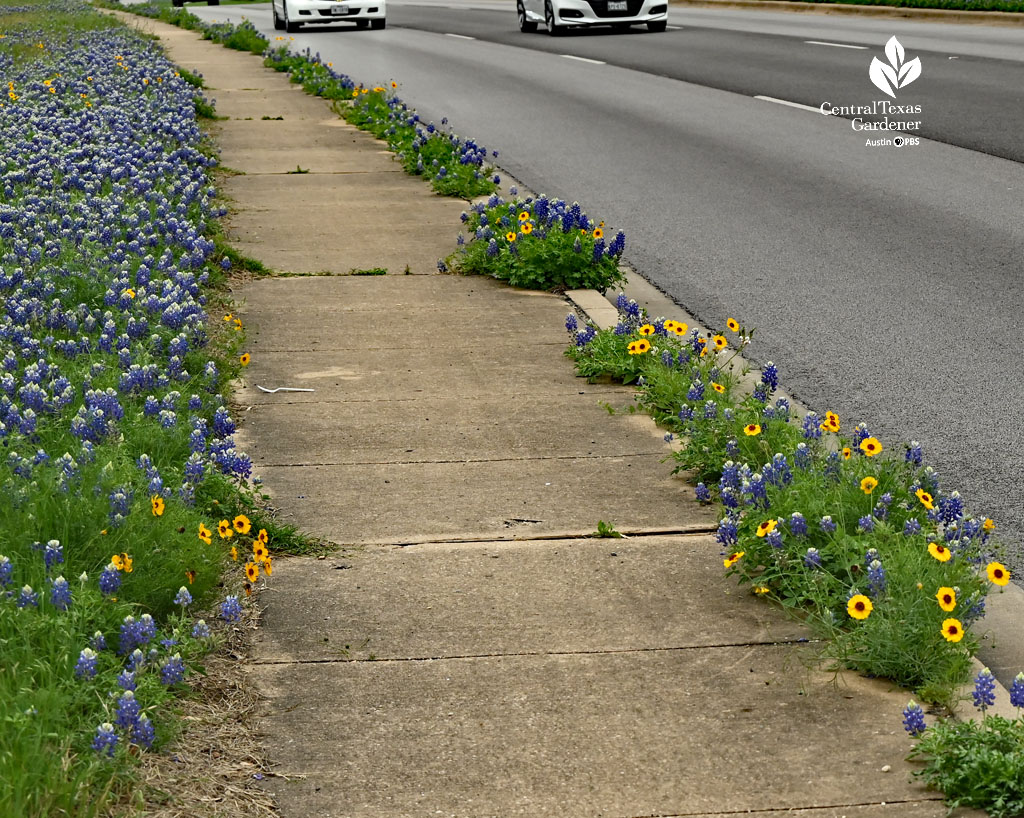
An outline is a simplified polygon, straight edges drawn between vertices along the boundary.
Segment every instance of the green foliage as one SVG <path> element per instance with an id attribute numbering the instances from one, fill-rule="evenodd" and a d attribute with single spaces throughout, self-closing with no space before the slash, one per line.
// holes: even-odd
<path id="1" fill-rule="evenodd" d="M 598 538 L 622 538 L 623 536 L 620 532 L 615 529 L 614 524 L 599 520 L 596 531 L 591 536 Z"/>
<path id="2" fill-rule="evenodd" d="M 636 304 L 619 296 L 620 322 L 616 330 L 580 328 L 574 315 L 566 321 L 574 340 L 566 351 L 580 375 L 638 384 L 634 403 L 686 443 L 671 453 L 678 471 L 688 471 L 699 480 L 698 497 L 706 501 L 717 491 L 725 515 L 719 531 L 729 573 L 803 619 L 828 642 L 825 653 L 845 666 L 913 688 L 923 700 L 952 705 L 959 685 L 967 678 L 978 641 L 970 626 L 981 614 L 988 586 L 976 568 L 991 558 L 996 548 L 980 519 L 960 518 L 951 544 L 928 507 L 960 503 L 958 496 L 942 497 L 935 474 L 906 449 L 891 457 L 857 445 L 870 434 L 862 424 L 854 428 L 852 437 L 843 434 L 837 415 L 795 417 L 786 401 L 771 402 L 772 387 L 763 380 L 754 390 L 741 388 L 746 374 L 737 356 L 755 334 L 730 321 L 730 329 L 702 337 L 679 322 L 649 318 Z M 855 594 L 869 595 L 873 608 L 863 620 L 848 614 L 847 601 Z M 955 589 L 955 603 L 944 611 L 936 596 L 940 588 Z M 946 619 L 956 620 L 963 637 L 953 642 L 943 634 Z M 937 559 L 929 549 L 930 541 L 951 545 Z"/>
<path id="3" fill-rule="evenodd" d="M 370 276 L 387 275 L 388 271 L 386 268 L 376 267 L 377 268 L 361 269 L 353 269 L 349 271 L 349 275 L 360 276 Z"/>
<path id="4" fill-rule="evenodd" d="M 1019 717 L 1011 720 L 995 715 L 987 715 L 980 722 L 947 720 L 928 727 L 909 757 L 924 762 L 924 769 L 914 772 L 931 787 L 942 791 L 950 811 L 961 807 L 982 809 L 994 818 L 1016 818 L 1024 813 L 1024 722 Z"/>
<path id="5" fill-rule="evenodd" d="M 906 8 L 929 9 L 962 10 L 988 12 L 1024 13 L 1024 3 L 1019 0 L 799 0 L 803 2 L 824 4 L 835 3 L 847 5 L 860 5 L 883 6 Z"/>
<path id="6" fill-rule="evenodd" d="M 458 273 L 488 275 L 518 287 L 554 291 L 589 287 L 602 292 L 625 279 L 618 265 L 625 239 L 621 233 L 611 245 L 605 244 L 603 223 L 596 223 L 580 211 L 578 204 L 569 205 L 559 200 L 515 200 L 507 202 L 495 195 L 484 205 L 475 206 L 465 217 L 466 225 L 474 238 L 446 259 L 446 264 Z"/>

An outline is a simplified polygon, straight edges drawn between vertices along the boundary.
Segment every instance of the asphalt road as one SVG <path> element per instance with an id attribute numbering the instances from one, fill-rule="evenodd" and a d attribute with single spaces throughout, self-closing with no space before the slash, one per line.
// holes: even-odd
<path id="1" fill-rule="evenodd" d="M 590 214 L 628 233 L 626 260 L 704 323 L 720 327 L 730 315 L 759 330 L 749 355 L 755 362 L 776 361 L 787 389 L 810 406 L 838 411 L 846 426 L 862 420 L 891 448 L 916 438 L 950 490 L 959 488 L 973 511 L 992 516 L 1011 552 L 1007 561 L 1018 577 L 1024 574 L 1024 387 L 1021 274 L 1024 269 L 1024 105 L 1024 30 L 779 14 L 672 9 L 668 33 L 581 34 L 558 39 L 518 33 L 513 12 L 391 4 L 386 31 L 316 30 L 293 35 L 296 49 L 311 48 L 366 85 L 397 79 L 401 96 L 429 120 L 447 116 L 456 130 L 500 152 L 499 164 L 533 190 L 580 202 Z M 867 133 L 852 130 L 851 121 L 758 99 L 756 94 L 808 105 L 867 103 L 882 96 L 868 81 L 868 65 L 893 32 L 924 67 L 920 80 L 900 92 L 899 104 L 921 104 L 924 140 L 915 147 L 866 147 Z M 204 19 L 249 19 L 273 39 L 268 5 L 189 8 Z M 808 39 L 871 46 L 866 50 L 809 44 Z"/>

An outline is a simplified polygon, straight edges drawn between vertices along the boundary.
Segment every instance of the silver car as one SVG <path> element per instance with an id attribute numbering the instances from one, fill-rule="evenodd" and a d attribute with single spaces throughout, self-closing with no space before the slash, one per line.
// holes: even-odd
<path id="1" fill-rule="evenodd" d="M 386 23 L 386 7 L 385 0 L 272 0 L 272 10 L 274 26 L 278 30 L 285 30 L 291 33 L 298 31 L 301 26 L 309 24 L 331 24 L 341 22 L 353 22 L 357 28 L 385 29 Z"/>
<path id="2" fill-rule="evenodd" d="M 571 28 L 602 26 L 625 29 L 635 24 L 645 24 L 650 32 L 663 32 L 667 26 L 667 0 L 517 0 L 517 12 L 520 31 L 532 32 L 537 30 L 538 24 L 543 23 L 549 35 L 556 36 Z"/>

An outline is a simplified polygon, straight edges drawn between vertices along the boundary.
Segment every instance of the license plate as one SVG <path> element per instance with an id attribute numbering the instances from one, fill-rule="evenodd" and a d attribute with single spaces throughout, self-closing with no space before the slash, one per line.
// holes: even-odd
<path id="1" fill-rule="evenodd" d="M 607 5 L 608 11 L 628 11 L 628 5 L 627 0 L 609 0 Z"/>
<path id="2" fill-rule="evenodd" d="M 350 9 L 348 7 L 340 6 L 336 6 L 331 8 L 331 13 L 335 16 L 339 16 L 346 15 L 350 13 Z"/>

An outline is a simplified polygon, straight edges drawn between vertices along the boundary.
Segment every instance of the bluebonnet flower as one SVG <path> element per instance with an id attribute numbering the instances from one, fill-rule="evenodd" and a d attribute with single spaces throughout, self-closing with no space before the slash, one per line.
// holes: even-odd
<path id="1" fill-rule="evenodd" d="M 913 536 L 921 532 L 921 523 L 916 518 L 912 518 L 905 521 L 903 532 L 904 536 Z"/>
<path id="2" fill-rule="evenodd" d="M 565 324 L 566 329 L 570 334 L 574 334 L 578 328 L 578 323 L 576 315 L 570 312 L 566 317 Z"/>
<path id="3" fill-rule="evenodd" d="M 809 568 L 821 568 L 821 556 L 819 550 L 812 547 L 807 549 L 803 561 L 804 565 Z"/>
<path id="4" fill-rule="evenodd" d="M 795 536 L 806 536 L 808 529 L 806 520 L 800 512 L 793 512 L 790 518 L 790 523 L 789 528 L 791 533 Z"/>
<path id="5" fill-rule="evenodd" d="M 717 403 L 713 400 L 708 400 L 705 404 L 703 414 L 704 419 L 709 420 L 717 418 Z"/>
<path id="6" fill-rule="evenodd" d="M 720 486 L 737 488 L 740 486 L 739 467 L 733 461 L 729 460 L 724 463 L 722 469 L 722 474 L 720 480 Z"/>
<path id="7" fill-rule="evenodd" d="M 94 678 L 97 672 L 97 653 L 88 647 L 81 651 L 77 662 L 74 669 L 74 674 L 76 678 Z"/>
<path id="8" fill-rule="evenodd" d="M 767 402 L 769 398 L 769 390 L 767 385 L 763 383 L 757 383 L 752 390 L 752 396 L 755 401 L 763 404 Z"/>
<path id="9" fill-rule="evenodd" d="M 819 527 L 822 532 L 831 533 L 836 531 L 836 524 L 830 515 L 825 515 L 820 519 Z"/>
<path id="10" fill-rule="evenodd" d="M 181 586 L 178 591 L 176 597 L 175 595 L 174 603 L 183 607 L 186 607 L 191 604 L 193 600 L 191 594 L 185 586 Z"/>
<path id="11" fill-rule="evenodd" d="M 866 424 L 862 422 L 856 425 L 853 432 L 852 445 L 854 449 L 858 448 L 861 442 L 871 436 Z"/>
<path id="12" fill-rule="evenodd" d="M 181 682 L 184 678 L 186 671 L 185 665 L 179 654 L 176 653 L 165 661 L 161 667 L 161 679 L 162 683 L 169 686 Z"/>
<path id="13" fill-rule="evenodd" d="M 841 456 L 839 452 L 832 451 L 827 454 L 825 460 L 825 466 L 823 470 L 823 475 L 827 478 L 835 482 L 839 482 L 841 469 Z"/>
<path id="14" fill-rule="evenodd" d="M 704 384 L 699 380 L 694 380 L 691 384 L 686 396 L 687 400 L 694 401 L 702 400 L 704 395 Z"/>
<path id="15" fill-rule="evenodd" d="M 958 492 L 955 491 L 950 494 L 939 499 L 939 515 L 941 520 L 948 525 L 958 520 L 963 517 L 964 511 L 963 501 Z"/>
<path id="16" fill-rule="evenodd" d="M 59 611 L 66 611 L 70 605 L 72 600 L 70 587 L 66 579 L 62 575 L 56 578 L 51 580 L 51 589 L 50 602 Z"/>
<path id="17" fill-rule="evenodd" d="M 711 494 L 708 488 L 703 482 L 699 482 L 695 489 L 695 496 L 698 501 L 702 503 L 707 503 L 711 501 Z"/>
<path id="18" fill-rule="evenodd" d="M 13 566 L 8 557 L 0 554 L 0 587 L 5 587 L 11 583 L 12 581 Z"/>
<path id="19" fill-rule="evenodd" d="M 803 470 L 807 470 L 811 464 L 811 455 L 810 451 L 805 443 L 802 442 L 798 444 L 794 453 L 794 462 L 797 468 Z"/>
<path id="20" fill-rule="evenodd" d="M 820 419 L 817 414 L 813 412 L 809 412 L 804 418 L 802 424 L 803 437 L 806 439 L 819 439 L 822 435 L 822 431 L 820 427 L 821 423 Z"/>
<path id="21" fill-rule="evenodd" d="M 923 455 L 922 448 L 919 442 L 915 441 L 911 441 L 907 448 L 905 456 L 906 462 L 914 466 L 919 467 L 923 464 Z"/>
<path id="22" fill-rule="evenodd" d="M 120 572 L 111 562 L 105 568 L 101 574 L 99 581 L 99 587 L 101 592 L 105 595 L 110 595 L 116 592 L 120 588 L 121 582 Z"/>
<path id="23" fill-rule="evenodd" d="M 717 542 L 728 548 L 738 543 L 738 529 L 734 520 L 730 517 L 725 517 L 720 522 L 716 535 Z"/>
<path id="24" fill-rule="evenodd" d="M 25 584 L 22 588 L 20 593 L 16 601 L 17 608 L 36 607 L 39 605 L 38 593 L 33 591 L 30 585 Z"/>
<path id="25" fill-rule="evenodd" d="M 131 729 L 131 742 L 145 749 L 151 749 L 155 739 L 155 730 L 148 716 L 142 714 Z"/>
<path id="26" fill-rule="evenodd" d="M 1024 673 L 1018 673 L 1013 682 L 1010 689 L 1010 702 L 1013 707 L 1018 708 L 1024 708 Z"/>
<path id="27" fill-rule="evenodd" d="M 924 733 L 927 728 L 923 710 L 916 702 L 911 701 L 903 711 L 903 724 L 905 729 L 912 737 L 916 737 Z"/>
<path id="28" fill-rule="evenodd" d="M 199 619 L 193 626 L 191 633 L 192 638 L 199 639 L 209 638 L 211 634 L 210 630 L 204 619 Z"/>
<path id="29" fill-rule="evenodd" d="M 46 544 L 44 552 L 44 561 L 47 572 L 51 570 L 53 566 L 64 562 L 63 547 L 57 539 L 52 539 Z"/>
<path id="30" fill-rule="evenodd" d="M 129 670 L 123 670 L 117 677 L 116 682 L 121 689 L 128 691 L 135 691 L 137 687 L 136 676 L 135 671 Z"/>
<path id="31" fill-rule="evenodd" d="M 577 346 L 582 347 L 590 343 L 596 335 L 596 328 L 588 326 L 582 331 L 577 334 L 576 342 Z"/>
<path id="32" fill-rule="evenodd" d="M 101 651 L 106 649 L 107 645 L 105 637 L 101 631 L 96 630 L 90 642 L 92 649 L 96 651 Z"/>
<path id="33" fill-rule="evenodd" d="M 131 690 L 126 690 L 118 697 L 115 709 L 115 724 L 125 730 L 130 730 L 138 720 L 141 713 L 141 709 L 139 704 Z"/>
<path id="34" fill-rule="evenodd" d="M 96 734 L 92 742 L 93 749 L 100 754 L 112 757 L 116 748 L 118 741 L 118 737 L 114 730 L 114 726 L 110 723 L 102 723 L 97 728 Z"/>
<path id="35" fill-rule="evenodd" d="M 240 621 L 242 613 L 242 609 L 237 596 L 233 595 L 228 595 L 220 607 L 220 614 L 221 618 L 228 622 L 236 622 Z"/>
<path id="36" fill-rule="evenodd" d="M 987 707 L 992 706 L 995 702 L 995 680 L 991 672 L 988 668 L 984 668 L 976 675 L 974 688 L 972 695 L 974 706 L 984 712 Z"/>
<path id="37" fill-rule="evenodd" d="M 140 648 L 135 648 L 129 657 L 126 665 L 127 669 L 134 672 L 145 666 L 146 662 L 146 658 Z"/>
<path id="38" fill-rule="evenodd" d="M 874 518 L 869 515 L 858 518 L 858 530 L 866 533 L 874 531 L 875 523 Z"/>
<path id="39" fill-rule="evenodd" d="M 868 593 L 872 598 L 876 598 L 880 596 L 885 592 L 887 585 L 886 572 L 880 560 L 874 559 L 868 565 L 868 580 L 867 587 Z"/>
<path id="40" fill-rule="evenodd" d="M 694 412 L 693 408 L 685 404 L 680 410 L 678 414 L 680 420 L 684 421 L 693 420 Z"/>
<path id="41" fill-rule="evenodd" d="M 780 531 L 776 528 L 774 529 L 765 536 L 765 541 L 773 548 L 779 549 L 783 548 L 783 539 Z"/>
<path id="42" fill-rule="evenodd" d="M 735 457 L 739 455 L 739 448 L 737 438 L 730 438 L 726 443 L 726 455 L 730 457 Z"/>

